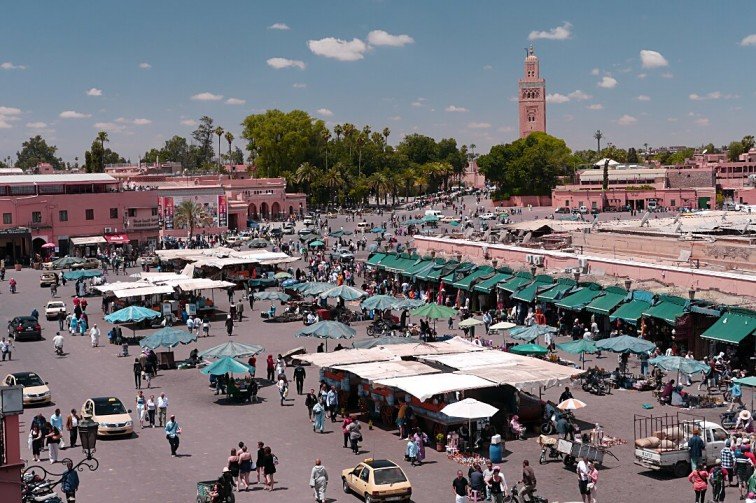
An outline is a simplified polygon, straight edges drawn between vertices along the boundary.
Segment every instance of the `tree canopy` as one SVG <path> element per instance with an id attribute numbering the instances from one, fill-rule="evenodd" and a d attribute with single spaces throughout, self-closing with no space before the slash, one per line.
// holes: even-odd
<path id="1" fill-rule="evenodd" d="M 569 173 L 574 168 L 575 160 L 572 153 L 563 140 L 541 132 L 533 132 L 528 137 L 519 139 L 509 144 L 493 146 L 488 154 L 482 155 L 477 162 L 488 180 L 497 184 L 499 196 L 505 197 L 512 195 L 543 195 L 550 194 L 552 188 L 556 185 L 558 177 Z"/>
<path id="2" fill-rule="evenodd" d="M 97 135 L 92 144 L 90 150 L 85 152 L 85 170 L 89 173 L 99 173 L 104 172 L 105 165 L 112 164 L 125 163 L 126 161 L 122 156 L 108 148 L 104 148 L 104 144 L 109 141 L 108 134 L 101 130 Z"/>
<path id="3" fill-rule="evenodd" d="M 16 167 L 23 169 L 28 169 L 36 166 L 40 163 L 48 163 L 52 165 L 54 169 L 62 169 L 63 165 L 62 158 L 56 157 L 57 147 L 48 144 L 39 134 L 22 143 L 22 150 L 16 153 L 17 158 Z"/>

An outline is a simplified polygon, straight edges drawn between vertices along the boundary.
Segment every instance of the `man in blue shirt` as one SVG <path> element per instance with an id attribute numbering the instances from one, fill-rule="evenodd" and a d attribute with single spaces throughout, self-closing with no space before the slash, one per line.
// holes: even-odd
<path id="1" fill-rule="evenodd" d="M 688 441 L 688 448 L 690 456 L 692 470 L 695 471 L 702 458 L 703 452 L 705 446 L 703 441 L 700 436 L 700 431 L 697 429 L 693 430 L 693 434 Z"/>
<path id="2" fill-rule="evenodd" d="M 181 430 L 175 418 L 175 415 L 171 415 L 170 420 L 166 423 L 165 427 L 166 437 L 169 442 L 171 449 L 171 456 L 176 458 L 176 452 L 179 446 L 179 437 Z"/>
<path id="3" fill-rule="evenodd" d="M 66 461 L 67 468 L 66 472 L 62 475 L 61 482 L 62 489 L 66 496 L 66 502 L 75 502 L 75 495 L 79 485 L 79 480 L 78 475 L 75 469 L 73 469 L 73 464 L 70 459 Z"/>

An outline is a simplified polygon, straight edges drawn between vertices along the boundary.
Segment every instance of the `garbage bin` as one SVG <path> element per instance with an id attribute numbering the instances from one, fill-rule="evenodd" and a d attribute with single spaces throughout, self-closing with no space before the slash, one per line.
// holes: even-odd
<path id="1" fill-rule="evenodd" d="M 489 449 L 489 458 L 492 463 L 498 463 L 502 462 L 503 456 L 503 450 L 501 442 L 501 435 L 494 435 L 491 439 L 491 443 Z"/>

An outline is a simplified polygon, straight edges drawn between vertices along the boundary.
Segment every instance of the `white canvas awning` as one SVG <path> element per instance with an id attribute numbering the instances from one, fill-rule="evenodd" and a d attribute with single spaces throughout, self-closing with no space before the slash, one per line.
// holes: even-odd
<path id="1" fill-rule="evenodd" d="M 571 367 L 555 364 L 534 358 L 528 358 L 535 362 L 539 362 L 545 365 L 535 364 L 528 366 L 521 365 L 511 366 L 498 366 L 480 367 L 454 372 L 458 374 L 479 377 L 501 385 L 510 385 L 521 391 L 535 391 L 542 387 L 547 388 L 571 381 L 574 377 L 582 372 L 578 369 Z"/>
<path id="2" fill-rule="evenodd" d="M 148 286 L 152 286 L 152 283 L 142 280 L 143 281 L 125 282 L 119 282 L 107 283 L 100 285 L 95 285 L 93 288 L 101 292 L 113 292 L 123 290 L 133 289 L 138 288 L 142 288 Z"/>
<path id="3" fill-rule="evenodd" d="M 166 285 L 161 286 L 157 285 L 149 285 L 135 288 L 117 290 L 113 292 L 118 299 L 138 297 L 146 295 L 155 295 L 170 294 L 174 292 L 174 288 Z"/>
<path id="4" fill-rule="evenodd" d="M 333 369 L 347 371 L 371 382 L 380 379 L 385 379 L 416 375 L 420 375 L 440 373 L 440 370 L 422 363 L 414 361 L 386 361 L 354 364 L 348 365 L 335 365 Z"/>
<path id="5" fill-rule="evenodd" d="M 390 356 L 386 354 L 376 353 L 373 349 L 348 349 L 337 351 L 330 353 L 323 353 L 305 354 L 297 357 L 301 360 L 323 368 L 331 368 L 337 365 L 342 365 L 389 360 Z"/>
<path id="6" fill-rule="evenodd" d="M 212 289 L 223 289 L 231 287 L 235 287 L 235 284 L 227 281 L 215 280 L 204 278 L 195 278 L 193 279 L 189 278 L 180 281 L 175 284 L 183 291 L 186 291 Z"/>
<path id="7" fill-rule="evenodd" d="M 501 351 L 489 350 L 489 351 L 440 355 L 422 355 L 417 357 L 421 360 L 437 363 L 459 370 L 484 366 L 497 365 L 516 365 L 526 363 L 523 361 L 533 358 L 519 356 L 514 354 Z"/>
<path id="8" fill-rule="evenodd" d="M 472 375 L 465 375 L 449 373 L 435 374 L 375 380 L 375 384 L 400 389 L 423 401 L 428 399 L 435 395 L 444 393 L 474 389 L 485 388 L 497 386 L 497 383 Z"/>
<path id="9" fill-rule="evenodd" d="M 78 237 L 70 238 L 71 243 L 75 246 L 82 246 L 91 245 L 106 244 L 106 240 L 101 236 L 93 236 L 89 237 Z"/>

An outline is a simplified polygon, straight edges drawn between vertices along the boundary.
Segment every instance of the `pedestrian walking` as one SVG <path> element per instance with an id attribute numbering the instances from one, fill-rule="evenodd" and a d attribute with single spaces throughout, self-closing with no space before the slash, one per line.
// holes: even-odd
<path id="1" fill-rule="evenodd" d="M 412 439 L 418 447 L 418 454 L 417 458 L 418 460 L 418 464 L 422 464 L 425 458 L 425 446 L 429 440 L 427 435 L 418 427 L 417 427 L 413 436 L 412 435 Z"/>
<path id="2" fill-rule="evenodd" d="M 66 315 L 66 314 L 62 311 L 58 313 L 58 317 L 59 329 L 60 331 L 64 330 Z"/>
<path id="3" fill-rule="evenodd" d="M 320 399 L 314 405 L 312 409 L 313 423 L 313 432 L 317 431 L 320 433 L 324 433 L 324 427 L 325 409 Z"/>
<path id="4" fill-rule="evenodd" d="M 690 457 L 691 465 L 693 472 L 695 472 L 698 464 L 702 458 L 703 453 L 704 449 L 704 443 L 700 436 L 700 430 L 696 428 L 693 430 L 693 434 L 689 440 L 687 444 Z"/>
<path id="5" fill-rule="evenodd" d="M 248 296 L 249 304 L 249 306 L 251 311 L 254 310 L 254 293 L 252 290 Z"/>
<path id="6" fill-rule="evenodd" d="M 171 451 L 171 456 L 176 457 L 178 448 L 180 443 L 179 436 L 182 432 L 180 427 L 178 423 L 175 418 L 175 415 L 171 415 L 169 420 L 166 424 L 165 429 L 166 437 L 170 445 Z"/>
<path id="7" fill-rule="evenodd" d="M 411 439 L 409 439 L 405 448 L 405 460 L 409 461 L 412 467 L 420 464 L 417 461 L 417 455 L 418 451 L 417 444 Z"/>
<path id="8" fill-rule="evenodd" d="M 208 321 L 207 317 L 204 317 L 202 323 L 202 328 L 204 336 L 205 337 L 209 337 L 210 325 L 209 321 Z"/>
<path id="9" fill-rule="evenodd" d="M 346 415 L 343 420 L 341 425 L 343 436 L 343 448 L 347 448 L 348 446 L 350 434 L 348 426 L 353 422 L 350 416 Z"/>
<path id="10" fill-rule="evenodd" d="M 240 472 L 240 462 L 238 454 L 236 448 L 231 448 L 230 455 L 227 459 L 227 467 L 230 474 L 233 479 L 238 479 Z"/>
<path id="11" fill-rule="evenodd" d="M 52 430 L 46 436 L 46 440 L 48 448 L 49 454 L 49 459 L 51 464 L 58 462 L 59 446 L 61 439 L 61 435 L 60 430 L 56 427 L 52 427 Z"/>
<path id="12" fill-rule="evenodd" d="M 0 353 L 2 353 L 2 361 L 6 361 L 6 357 L 10 361 L 12 361 L 12 345 L 11 341 L 3 337 L 0 341 Z"/>
<path id="13" fill-rule="evenodd" d="M 93 348 L 98 347 L 99 343 L 100 333 L 99 327 L 98 329 L 97 324 L 93 324 L 91 330 L 90 328 L 90 332 L 91 344 Z"/>
<path id="14" fill-rule="evenodd" d="M 463 476 L 463 472 L 459 469 L 457 472 L 456 478 L 453 479 L 452 484 L 452 490 L 455 497 L 455 503 L 466 503 L 469 490 L 469 483 L 467 479 Z"/>
<path id="15" fill-rule="evenodd" d="M 237 317 L 237 307 L 234 301 L 232 299 L 229 309 L 229 315 L 234 321 Z"/>
<path id="16" fill-rule="evenodd" d="M 722 503 L 725 499 L 725 488 L 726 484 L 727 470 L 722 467 L 722 463 L 720 459 L 716 459 L 714 464 L 709 473 L 709 482 L 712 487 L 712 501 L 715 503 Z"/>
<path id="17" fill-rule="evenodd" d="M 141 378 L 143 370 L 144 370 L 140 362 L 139 358 L 135 358 L 133 366 L 133 370 L 135 386 L 136 389 L 141 389 Z"/>
<path id="18" fill-rule="evenodd" d="M 238 454 L 239 458 L 239 480 L 237 486 L 239 491 L 241 491 L 243 486 L 245 492 L 249 490 L 249 476 L 253 468 L 252 454 L 248 451 L 248 447 L 245 445 L 241 447 L 241 452 Z"/>
<path id="19" fill-rule="evenodd" d="M 315 394 L 315 390 L 310 388 L 310 392 L 307 395 L 304 402 L 308 412 L 308 419 L 312 422 L 313 408 L 317 402 L 317 398 Z"/>
<path id="20" fill-rule="evenodd" d="M 63 420 L 60 409 L 56 408 L 54 412 L 51 416 L 49 421 L 52 426 L 58 429 L 59 433 L 63 431 Z M 59 445 L 61 449 L 65 449 L 65 444 L 61 434 Z"/>
<path id="21" fill-rule="evenodd" d="M 329 411 L 331 422 L 336 422 L 336 416 L 338 405 L 338 395 L 335 389 L 335 387 L 331 386 L 326 395 L 326 409 Z"/>
<path id="22" fill-rule="evenodd" d="M 273 382 L 274 377 L 275 363 L 273 356 L 269 354 L 266 361 L 266 379 L 269 381 Z"/>
<path id="23" fill-rule="evenodd" d="M 135 400 L 136 404 L 137 413 L 141 428 L 144 428 L 144 424 L 146 404 L 146 399 L 144 395 L 143 396 L 143 391 L 139 390 Z"/>
<path id="24" fill-rule="evenodd" d="M 590 482 L 590 470 L 588 461 L 584 456 L 577 464 L 576 472 L 578 476 L 578 486 L 582 501 L 585 503 L 591 503 L 591 495 L 588 486 Z"/>
<path id="25" fill-rule="evenodd" d="M 265 447 L 263 442 L 258 441 L 258 447 L 255 465 L 257 473 L 257 481 L 258 485 L 262 480 L 264 483 L 264 463 Z"/>
<path id="26" fill-rule="evenodd" d="M 351 448 L 354 454 L 359 454 L 359 444 L 363 439 L 361 432 L 361 425 L 357 419 L 353 419 L 355 420 L 348 426 L 351 446 Z"/>
<path id="27" fill-rule="evenodd" d="M 280 374 L 278 378 L 277 384 L 277 388 L 280 396 L 280 405 L 283 406 L 285 401 L 288 394 L 288 383 L 284 374 Z"/>
<path id="28" fill-rule="evenodd" d="M 278 463 L 278 459 L 272 452 L 270 446 L 264 447 L 263 462 L 263 470 L 265 477 L 265 489 L 269 491 L 273 491 L 275 482 L 274 475 L 276 472 L 276 466 Z"/>
<path id="29" fill-rule="evenodd" d="M 75 496 L 79 486 L 79 478 L 76 470 L 74 469 L 72 460 L 68 459 L 66 461 L 66 469 L 61 478 L 61 488 L 65 495 L 67 503 L 74 503 L 76 500 Z"/>
<path id="30" fill-rule="evenodd" d="M 315 465 L 312 469 L 309 484 L 313 490 L 316 502 L 319 503 L 325 503 L 326 499 L 325 495 L 328 482 L 328 474 L 320 459 L 315 459 Z"/>
<path id="31" fill-rule="evenodd" d="M 244 307 L 242 302 L 240 302 L 237 306 L 237 308 L 238 322 L 242 322 L 243 316 Z"/>
<path id="32" fill-rule="evenodd" d="M 230 314 L 228 314 L 225 323 L 226 330 L 229 337 L 232 336 L 234 326 L 234 322 Z"/>
<path id="33" fill-rule="evenodd" d="M 156 401 L 154 395 L 150 395 L 150 396 L 147 400 L 146 405 L 148 420 L 150 429 L 155 427 L 156 407 Z"/>
<path id="34" fill-rule="evenodd" d="M 303 390 L 303 384 L 306 377 L 306 372 L 304 367 L 300 363 L 295 369 L 293 374 L 296 384 L 297 394 L 302 396 Z"/>
<path id="35" fill-rule="evenodd" d="M 494 466 L 492 475 L 484 481 L 487 486 L 487 490 L 490 495 L 490 499 L 495 503 L 503 503 L 505 495 L 508 490 L 508 487 L 505 479 L 501 473 L 501 470 L 499 466 Z"/>
<path id="36" fill-rule="evenodd" d="M 65 428 L 69 433 L 69 447 L 75 447 L 78 435 L 78 425 L 81 420 L 81 416 L 77 413 L 76 409 L 71 409 L 71 413 L 67 416 Z"/>
<path id="37" fill-rule="evenodd" d="M 168 402 L 168 398 L 166 397 L 165 393 L 161 393 L 157 400 L 158 418 L 160 427 L 163 427 L 165 423 L 167 415 Z"/>
<path id="38" fill-rule="evenodd" d="M 706 503 L 705 497 L 708 485 L 708 473 L 705 463 L 699 462 L 697 467 L 689 474 L 688 479 L 692 484 L 695 496 L 695 503 Z"/>
<path id="39" fill-rule="evenodd" d="M 726 470 L 728 483 L 731 487 L 732 485 L 735 469 L 735 461 L 734 454 L 731 448 L 731 439 L 728 438 L 725 442 L 725 445 L 720 452 L 721 466 Z"/>

